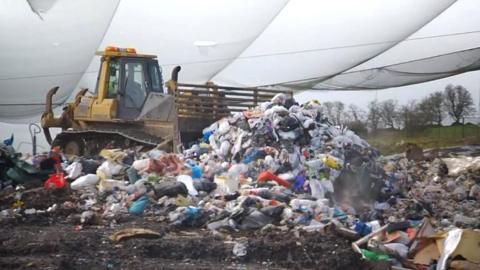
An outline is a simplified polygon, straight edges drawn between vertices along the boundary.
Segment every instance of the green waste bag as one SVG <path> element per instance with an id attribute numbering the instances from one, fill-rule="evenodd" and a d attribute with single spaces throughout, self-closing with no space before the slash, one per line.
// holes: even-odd
<path id="1" fill-rule="evenodd" d="M 389 260 L 389 256 L 387 255 L 378 254 L 374 252 L 364 249 L 360 249 L 362 253 L 362 255 L 368 259 L 368 260 L 375 261 L 384 261 Z"/>
<path id="2" fill-rule="evenodd" d="M 28 163 L 22 160 L 12 159 L 14 166 L 8 169 L 6 173 L 7 178 L 16 184 L 23 184 L 29 182 L 42 182 L 46 180 L 48 176 L 53 171 L 46 171 L 40 170 L 36 168 Z"/>

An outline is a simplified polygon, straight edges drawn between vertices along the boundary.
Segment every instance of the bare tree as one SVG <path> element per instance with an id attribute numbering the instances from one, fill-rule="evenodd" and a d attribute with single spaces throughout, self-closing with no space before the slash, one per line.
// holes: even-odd
<path id="1" fill-rule="evenodd" d="M 348 107 L 348 111 L 345 114 L 345 125 L 349 127 L 348 128 L 352 130 L 358 134 L 366 135 L 367 132 L 366 113 L 363 109 L 354 104 L 350 104 Z"/>
<path id="2" fill-rule="evenodd" d="M 450 84 L 445 87 L 444 94 L 445 99 L 444 102 L 444 107 L 448 114 L 448 115 L 452 117 L 455 122 L 455 124 L 459 124 L 463 118 L 475 112 L 473 100 L 469 91 L 464 87 L 460 85 L 455 86 Z"/>
<path id="3" fill-rule="evenodd" d="M 339 101 L 335 101 L 334 103 L 333 101 L 333 108 L 334 122 L 336 125 L 340 125 L 344 124 L 345 114 L 345 110 L 344 112 L 345 107 L 344 103 L 343 103 Z"/>
<path id="4" fill-rule="evenodd" d="M 380 124 L 381 120 L 380 115 L 380 111 L 379 104 L 377 100 L 373 100 L 375 101 L 371 101 L 368 105 L 368 114 L 367 116 L 368 120 L 368 124 L 372 131 L 376 131 L 378 128 Z"/>
<path id="5" fill-rule="evenodd" d="M 396 128 L 396 124 L 399 122 L 398 103 L 396 100 L 391 99 L 387 100 L 386 100 L 379 103 L 379 109 L 380 117 L 385 125 L 386 127 L 394 129 Z"/>
<path id="6" fill-rule="evenodd" d="M 349 104 L 348 109 L 348 113 L 350 116 L 350 121 L 355 121 L 355 122 L 359 121 L 362 122 L 365 120 L 366 114 L 365 110 L 364 110 L 358 106 L 352 103 L 353 104 Z"/>
<path id="7" fill-rule="evenodd" d="M 322 110 L 323 112 L 332 123 L 334 123 L 335 119 L 334 118 L 334 104 L 333 102 L 329 102 L 327 101 L 322 103 Z"/>
<path id="8" fill-rule="evenodd" d="M 435 124 L 440 126 L 445 116 L 444 107 L 444 94 L 439 91 L 432 93 L 427 97 L 422 100 L 419 105 L 418 108 L 422 115 L 429 124 Z"/>
<path id="9" fill-rule="evenodd" d="M 433 111 L 431 107 L 431 103 L 427 96 L 421 100 L 421 101 L 418 105 L 418 109 L 423 118 L 426 119 L 428 125 L 433 125 L 435 122 L 435 117 Z"/>
<path id="10" fill-rule="evenodd" d="M 425 114 L 420 108 L 419 103 L 418 105 L 414 99 L 405 105 L 401 106 L 399 114 L 404 129 L 408 135 L 414 135 L 423 130 L 428 122 L 431 121 L 430 116 Z"/>
<path id="11" fill-rule="evenodd" d="M 430 105 L 431 108 L 434 115 L 434 118 L 437 125 L 441 126 L 443 120 L 445 116 L 444 109 L 443 111 L 444 96 L 442 92 L 438 91 L 429 95 Z"/>
<path id="12" fill-rule="evenodd" d="M 417 119 L 414 119 L 417 117 L 416 112 L 418 112 L 418 107 L 414 99 L 405 105 L 402 105 L 399 110 L 399 117 L 403 127 L 406 128 L 413 122 Z"/>

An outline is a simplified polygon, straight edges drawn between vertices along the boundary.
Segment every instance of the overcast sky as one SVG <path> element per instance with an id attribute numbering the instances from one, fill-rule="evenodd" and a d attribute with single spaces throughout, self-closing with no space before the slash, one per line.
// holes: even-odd
<path id="1" fill-rule="evenodd" d="M 458 84 L 462 85 L 471 92 L 472 96 L 476 105 L 476 109 L 478 110 L 478 103 L 480 99 L 480 71 L 475 71 L 461 74 L 459 75 L 424 83 L 406 86 L 373 91 L 372 90 L 366 91 L 306 91 L 297 95 L 296 97 L 299 102 L 304 102 L 313 98 L 315 98 L 321 101 L 340 101 L 346 104 L 353 103 L 361 107 L 366 107 L 369 102 L 377 98 L 378 100 L 397 99 L 400 104 L 405 104 L 411 100 L 418 100 L 428 95 L 429 93 L 437 91 L 443 91 L 446 85 L 451 84 L 457 85 Z"/>

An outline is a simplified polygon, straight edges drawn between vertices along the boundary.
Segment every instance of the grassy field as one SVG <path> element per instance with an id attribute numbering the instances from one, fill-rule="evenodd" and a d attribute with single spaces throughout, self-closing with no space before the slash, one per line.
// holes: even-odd
<path id="1" fill-rule="evenodd" d="M 480 144 L 480 127 L 476 125 L 466 124 L 467 125 L 449 126 L 436 126 L 428 127 L 423 130 L 416 131 L 414 134 L 409 134 L 402 130 L 380 130 L 373 134 L 366 136 L 365 139 L 373 146 L 380 150 L 383 155 L 398 153 L 404 152 L 406 143 L 414 143 L 424 148 L 440 148 L 452 146 L 471 144 Z"/>

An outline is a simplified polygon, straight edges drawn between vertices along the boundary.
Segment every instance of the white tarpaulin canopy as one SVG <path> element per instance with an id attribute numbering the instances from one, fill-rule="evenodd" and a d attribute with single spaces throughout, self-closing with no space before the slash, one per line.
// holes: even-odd
<path id="1" fill-rule="evenodd" d="M 0 120 L 13 122 L 23 118 L 35 116 L 42 112 L 46 92 L 53 86 L 60 86 L 60 91 L 55 97 L 54 103 L 63 103 L 73 91 L 81 87 L 94 88 L 100 59 L 94 56 L 94 52 L 110 45 L 136 48 L 138 52 L 158 55 L 159 63 L 167 80 L 172 67 L 182 65 L 181 82 L 202 83 L 211 80 L 218 84 L 237 86 L 281 85 L 300 90 L 311 89 L 375 89 L 417 83 L 478 69 L 480 56 L 476 48 L 480 47 L 480 21 L 475 20 L 480 8 L 475 0 L 360 0 L 289 0 L 234 0 L 230 1 L 216 0 L 82 0 L 0 0 L 0 32 L 2 39 L 0 46 Z"/>

